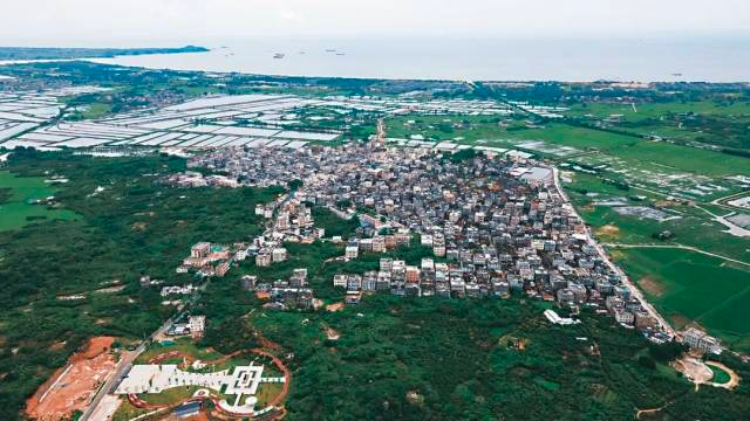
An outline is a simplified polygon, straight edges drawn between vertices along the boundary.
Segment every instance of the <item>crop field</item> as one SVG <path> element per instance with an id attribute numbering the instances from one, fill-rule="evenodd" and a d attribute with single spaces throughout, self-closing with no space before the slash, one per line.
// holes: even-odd
<path id="1" fill-rule="evenodd" d="M 643 200 L 635 199 L 634 194 L 641 195 L 641 191 L 631 189 L 627 191 L 619 190 L 613 185 L 604 183 L 596 177 L 584 174 L 574 174 L 572 183 L 567 185 L 570 197 L 588 224 L 593 226 L 598 239 L 603 242 L 633 244 L 651 243 L 666 244 L 677 243 L 740 260 L 750 263 L 750 240 L 724 232 L 725 227 L 711 219 L 710 215 L 695 207 L 666 201 L 659 196 L 646 192 Z M 654 239 L 654 235 L 666 230 L 671 231 L 674 236 L 667 242 L 663 243 Z M 652 212 L 617 212 L 623 208 L 647 208 Z M 655 211 L 663 215 L 664 219 L 653 219 Z M 608 226 L 609 230 L 600 229 Z"/>
<path id="2" fill-rule="evenodd" d="M 727 98 L 720 101 L 710 100 L 639 104 L 634 105 L 624 103 L 612 104 L 608 103 L 598 104 L 576 104 L 566 112 L 566 116 L 598 123 L 602 123 L 638 134 L 663 137 L 681 141 L 696 141 L 715 145 L 746 149 L 750 146 L 746 134 L 746 129 L 750 120 L 750 102 Z"/>
<path id="3" fill-rule="evenodd" d="M 438 141 L 445 140 L 451 140 L 469 144 L 478 141 L 486 141 L 487 143 L 504 142 L 509 139 L 508 132 L 500 126 L 501 118 L 496 116 L 442 116 L 402 116 L 386 119 L 387 133 L 389 138 L 412 138 L 412 136 L 420 136 L 425 139 Z M 512 127 L 524 127 L 521 123 L 515 122 Z"/>
<path id="4" fill-rule="evenodd" d="M 0 202 L 0 231 L 18 229 L 36 221 L 57 219 L 66 220 L 73 220 L 79 218 L 74 212 L 62 209 L 51 209 L 45 205 L 30 204 L 36 200 L 43 200 L 55 194 L 56 190 L 46 183 L 44 178 L 20 177 L 7 171 L 0 171 L 0 190 L 7 189 L 7 198 L 5 202 Z"/>
<path id="5" fill-rule="evenodd" d="M 614 133 L 554 123 L 543 126 L 528 125 L 524 120 L 519 120 L 517 116 L 510 118 L 479 116 L 421 116 L 417 117 L 397 117 L 386 120 L 388 138 L 410 138 L 415 135 L 428 140 L 438 141 L 449 140 L 468 145 L 483 144 L 495 146 L 514 146 L 533 141 L 543 141 L 552 146 L 567 146 L 582 150 L 598 150 L 633 144 L 639 139 Z"/>
<path id="6" fill-rule="evenodd" d="M 632 186 L 653 190 L 664 195 L 671 195 L 701 202 L 706 202 L 741 191 L 748 185 L 731 177 L 750 175 L 750 159 L 742 157 L 661 142 L 634 141 L 627 145 L 622 145 L 599 152 L 571 158 L 569 163 L 589 168 L 594 168 L 604 177 L 623 180 Z"/>
<path id="7" fill-rule="evenodd" d="M 695 323 L 705 327 L 739 350 L 750 351 L 750 324 L 746 323 L 750 315 L 750 269 L 684 250 L 664 249 L 630 249 L 613 252 L 618 261 L 646 293 L 651 301 L 679 328 Z"/>
<path id="8" fill-rule="evenodd" d="M 696 113 L 717 115 L 750 115 L 750 103 L 744 102 L 737 102 L 729 104 L 705 100 L 707 101 L 637 104 L 635 108 L 630 104 L 577 104 L 570 107 L 564 114 L 573 117 L 581 117 L 589 115 L 601 118 L 606 118 L 614 115 L 622 115 L 622 119 L 637 121 L 652 118 L 658 118 L 668 114 Z"/>
<path id="9" fill-rule="evenodd" d="M 615 150 L 608 150 L 607 153 L 631 162 L 639 160 L 670 167 L 675 171 L 689 172 L 711 176 L 723 176 L 738 173 L 750 174 L 750 168 L 747 158 L 733 156 L 717 152 L 675 145 L 663 142 L 652 142 L 640 141 L 630 147 L 619 147 Z M 695 164 L 700 161 L 700 165 Z"/>

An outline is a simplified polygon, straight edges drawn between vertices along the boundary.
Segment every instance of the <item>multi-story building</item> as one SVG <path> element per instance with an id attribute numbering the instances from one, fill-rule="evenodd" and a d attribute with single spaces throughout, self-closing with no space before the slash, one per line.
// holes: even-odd
<path id="1" fill-rule="evenodd" d="M 695 328 L 690 328 L 682 333 L 682 342 L 686 344 L 691 348 L 706 353 L 720 354 L 722 351 L 720 339 L 707 335 L 705 332 Z"/>

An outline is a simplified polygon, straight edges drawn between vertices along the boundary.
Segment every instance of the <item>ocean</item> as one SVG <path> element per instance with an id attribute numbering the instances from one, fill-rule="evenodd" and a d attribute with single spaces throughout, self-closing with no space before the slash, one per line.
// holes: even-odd
<path id="1" fill-rule="evenodd" d="M 93 60 L 99 62 L 158 69 L 192 70 L 272 75 L 353 77 L 358 78 L 477 80 L 510 81 L 550 81 L 583 82 L 603 80 L 653 82 L 660 81 L 749 82 L 750 78 L 750 38 L 697 38 L 693 39 L 614 39 L 610 40 L 562 39 L 557 40 L 423 39 L 360 39 L 344 40 L 276 39 L 232 41 L 209 47 L 211 52 L 190 54 L 133 56 Z"/>

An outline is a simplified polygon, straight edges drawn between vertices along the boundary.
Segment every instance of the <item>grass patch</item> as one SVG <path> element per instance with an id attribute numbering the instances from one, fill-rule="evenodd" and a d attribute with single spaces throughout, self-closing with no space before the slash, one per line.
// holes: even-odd
<path id="1" fill-rule="evenodd" d="M 139 399 L 154 405 L 171 405 L 180 402 L 193 396 L 201 387 L 195 386 L 180 386 L 167 389 L 158 394 L 142 394 L 138 395 Z"/>
<path id="2" fill-rule="evenodd" d="M 713 365 L 709 365 L 709 369 L 710 368 L 714 375 L 711 381 L 718 384 L 725 384 L 727 383 L 732 379 L 729 373 L 722 369 Z"/>
<path id="3" fill-rule="evenodd" d="M 59 190 L 50 186 L 43 177 L 23 177 L 8 171 L 0 171 L 0 231 L 20 229 L 32 223 L 50 219 L 65 220 L 75 220 L 81 218 L 76 213 L 66 209 L 52 208 L 43 204 L 32 204 L 38 200 L 43 200 L 54 195 Z"/>
<path id="4" fill-rule="evenodd" d="M 147 350 L 138 357 L 136 363 L 141 364 L 146 364 L 152 359 L 162 354 L 170 352 L 178 351 L 184 354 L 200 360 L 207 361 L 215 360 L 221 358 L 222 354 L 198 346 L 190 338 L 178 338 L 168 345 L 161 345 L 157 343 L 152 344 Z"/>

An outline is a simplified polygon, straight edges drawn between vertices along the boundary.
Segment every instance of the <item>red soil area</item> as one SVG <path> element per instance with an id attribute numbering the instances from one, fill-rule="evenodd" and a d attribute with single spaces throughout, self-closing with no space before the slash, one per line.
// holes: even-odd
<path id="1" fill-rule="evenodd" d="M 91 338 L 86 348 L 70 357 L 65 367 L 58 370 L 43 384 L 27 402 L 26 412 L 29 417 L 42 421 L 56 421 L 71 415 L 76 410 L 84 411 L 97 389 L 115 369 L 116 364 L 114 356 L 108 352 L 115 338 L 109 337 Z"/>

